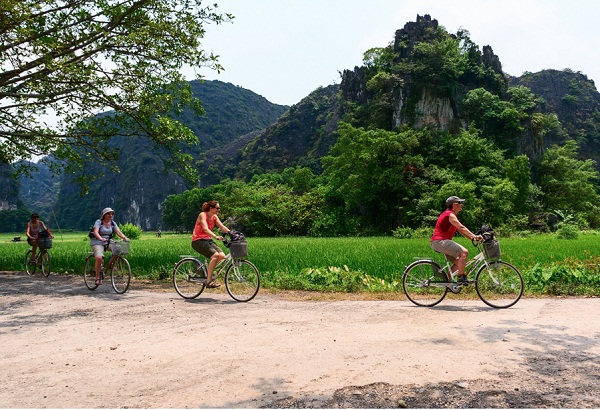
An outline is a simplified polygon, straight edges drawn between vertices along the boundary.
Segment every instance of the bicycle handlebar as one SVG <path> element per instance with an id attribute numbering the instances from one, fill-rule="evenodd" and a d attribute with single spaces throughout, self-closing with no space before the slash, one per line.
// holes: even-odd
<path id="1" fill-rule="evenodd" d="M 474 237 L 472 240 L 471 238 L 471 241 L 474 247 L 478 247 L 480 245 L 484 242 L 484 239 L 480 240 L 476 240 Z"/>

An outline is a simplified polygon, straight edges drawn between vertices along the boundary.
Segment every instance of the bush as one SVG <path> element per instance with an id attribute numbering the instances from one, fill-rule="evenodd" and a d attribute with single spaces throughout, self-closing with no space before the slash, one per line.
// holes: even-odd
<path id="1" fill-rule="evenodd" d="M 141 228 L 137 226 L 130 223 L 126 223 L 126 224 L 120 227 L 121 230 L 123 234 L 132 240 L 141 238 L 142 231 L 143 232 Z"/>
<path id="2" fill-rule="evenodd" d="M 432 235 L 433 229 L 428 227 L 413 229 L 406 227 L 399 227 L 391 232 L 394 238 L 405 239 L 409 239 L 428 238 Z"/>
<path id="3" fill-rule="evenodd" d="M 579 235 L 579 230 L 577 226 L 572 224 L 562 224 L 557 231 L 557 238 L 562 239 L 577 239 Z"/>
<path id="4" fill-rule="evenodd" d="M 392 231 L 393 237 L 395 238 L 404 239 L 408 239 L 413 238 L 413 231 L 411 228 L 405 227 L 398 227 L 398 228 Z"/>

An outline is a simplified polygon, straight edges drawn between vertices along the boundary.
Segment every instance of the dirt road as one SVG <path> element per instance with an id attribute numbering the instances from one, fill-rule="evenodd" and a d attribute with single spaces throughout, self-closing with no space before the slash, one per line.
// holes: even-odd
<path id="1" fill-rule="evenodd" d="M 437 308 L 418 308 L 402 298 L 390 301 L 347 300 L 329 301 L 290 300 L 284 295 L 268 295 L 262 292 L 251 303 L 235 303 L 223 291 L 207 292 L 194 301 L 185 301 L 170 289 L 162 291 L 135 284 L 126 295 L 116 295 L 107 284 L 93 292 L 86 289 L 81 277 L 0 274 L 0 381 L 0 407 L 39 408 L 153 408 L 366 407 L 600 407 L 600 319 L 600 299 L 524 299 L 511 309 L 494 310 L 478 300 L 468 301 L 450 296 Z"/>

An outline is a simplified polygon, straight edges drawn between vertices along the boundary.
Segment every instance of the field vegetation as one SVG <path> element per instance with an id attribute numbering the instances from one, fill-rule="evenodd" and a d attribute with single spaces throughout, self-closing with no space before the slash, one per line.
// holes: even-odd
<path id="1" fill-rule="evenodd" d="M 440 259 L 429 247 L 427 238 L 368 237 L 322 238 L 296 237 L 256 238 L 248 238 L 249 258 L 260 270 L 263 280 L 263 288 L 293 290 L 344 292 L 402 292 L 401 278 L 404 268 L 417 257 L 431 257 Z M 600 296 L 600 258 L 598 254 L 599 232 L 587 231 L 572 239 L 562 239 L 558 234 L 501 237 L 502 258 L 518 267 L 526 280 L 526 295 L 573 295 Z M 184 255 L 196 255 L 190 245 L 190 234 L 165 233 L 159 238 L 150 233 L 144 233 L 131 243 L 131 252 L 128 256 L 135 277 L 168 283 L 175 263 Z M 53 247 L 50 251 L 52 258 L 52 274 L 81 275 L 85 258 L 90 249 L 86 232 L 54 233 Z M 24 254 L 30 248 L 26 242 L 11 242 L 11 238 L 21 234 L 0 234 L 0 271 L 23 271 Z M 471 257 L 476 251 L 468 241 L 458 237 L 459 242 L 468 247 Z"/>

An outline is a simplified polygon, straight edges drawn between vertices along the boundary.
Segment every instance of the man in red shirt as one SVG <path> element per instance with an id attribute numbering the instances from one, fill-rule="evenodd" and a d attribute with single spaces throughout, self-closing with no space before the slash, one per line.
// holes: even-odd
<path id="1" fill-rule="evenodd" d="M 454 196 L 450 196 L 446 201 L 446 209 L 438 218 L 430 244 L 432 249 L 445 255 L 448 261 L 452 263 L 451 271 L 454 272 L 458 271 L 458 281 L 466 281 L 467 279 L 464 273 L 469 251 L 461 245 L 451 240 L 458 229 L 460 234 L 469 239 L 479 241 L 483 239 L 481 235 L 475 235 L 457 219 L 457 215 L 463 208 L 464 199 Z"/>

